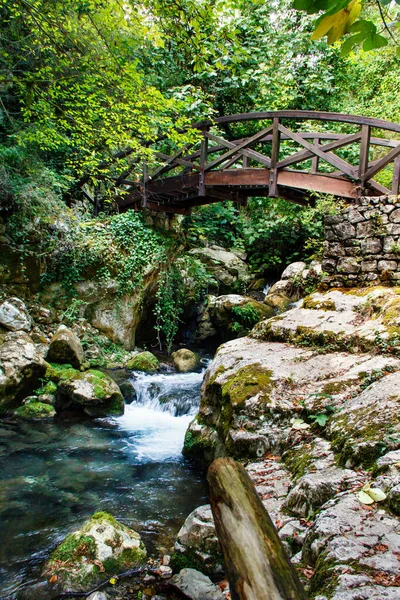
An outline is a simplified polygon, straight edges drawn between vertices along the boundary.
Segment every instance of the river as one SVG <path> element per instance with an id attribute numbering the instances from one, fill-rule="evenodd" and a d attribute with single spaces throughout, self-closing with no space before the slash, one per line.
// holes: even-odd
<path id="1" fill-rule="evenodd" d="M 129 381 L 136 391 L 136 401 L 126 405 L 123 417 L 82 423 L 61 422 L 2 422 L 0 426 L 0 597 L 14 599 L 16 591 L 37 581 L 44 561 L 54 547 L 70 532 L 78 528 L 88 516 L 99 510 L 107 511 L 140 533 L 150 553 L 157 553 L 159 548 L 170 549 L 173 539 L 186 516 L 197 506 L 207 502 L 205 479 L 180 455 L 186 428 L 198 409 L 203 375 L 198 373 L 148 375 L 135 373 Z"/>

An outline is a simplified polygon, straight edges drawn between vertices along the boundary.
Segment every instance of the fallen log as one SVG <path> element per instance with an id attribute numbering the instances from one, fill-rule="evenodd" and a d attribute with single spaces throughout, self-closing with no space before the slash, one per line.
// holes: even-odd
<path id="1" fill-rule="evenodd" d="M 209 468 L 207 478 L 209 483 L 211 504 L 217 533 L 221 546 L 230 586 L 232 600 L 305 600 L 306 596 L 297 574 L 288 557 L 276 530 L 256 491 L 254 486 L 243 466 L 230 458 L 222 458 L 214 461 Z"/>

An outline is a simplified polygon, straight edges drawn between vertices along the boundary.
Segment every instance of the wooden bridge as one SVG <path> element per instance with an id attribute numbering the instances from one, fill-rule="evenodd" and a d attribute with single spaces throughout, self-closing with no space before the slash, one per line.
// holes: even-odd
<path id="1" fill-rule="evenodd" d="M 281 197 L 300 204 L 312 202 L 313 192 L 330 194 L 340 198 L 354 199 L 362 195 L 375 196 L 399 193 L 400 173 L 400 125 L 379 119 L 335 113 L 285 110 L 270 112 L 257 112 L 223 117 L 193 125 L 199 133 L 196 144 L 187 145 L 172 154 L 162 152 L 162 140 L 154 144 L 155 156 L 160 163 L 151 171 L 144 164 L 141 182 L 131 181 L 125 175 L 115 180 L 115 184 L 125 191 L 118 202 L 121 209 L 140 206 L 169 213 L 189 214 L 191 207 L 227 200 L 245 204 L 248 197 Z M 235 138 L 235 132 L 250 130 L 252 134 Z M 381 176 L 381 183 L 375 180 L 376 175 Z"/>

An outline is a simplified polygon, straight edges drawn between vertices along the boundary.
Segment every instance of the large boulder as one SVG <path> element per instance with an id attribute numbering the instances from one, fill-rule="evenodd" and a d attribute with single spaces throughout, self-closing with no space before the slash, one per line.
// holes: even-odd
<path id="1" fill-rule="evenodd" d="M 107 375 L 97 370 L 92 369 L 82 373 L 77 372 L 71 378 L 60 381 L 57 391 L 55 406 L 56 412 L 61 414 L 67 411 L 76 411 L 84 414 L 90 417 L 97 418 L 109 416 L 118 416 L 124 413 L 124 400 L 117 384 Z"/>
<path id="2" fill-rule="evenodd" d="M 44 376 L 46 369 L 45 363 L 40 353 L 30 337 L 24 332 L 9 333 L 4 336 L 4 340 L 0 348 L 0 412 L 6 412 L 10 409 L 18 406 L 23 399 L 39 386 L 39 380 Z"/>
<path id="3" fill-rule="evenodd" d="M 0 306 L 0 325 L 11 331 L 24 331 L 29 332 L 32 328 L 32 320 L 24 303 L 19 298 L 13 297 L 5 301 Z"/>
<path id="4" fill-rule="evenodd" d="M 317 286 L 322 276 L 322 269 L 319 262 L 313 261 L 308 267 L 305 262 L 300 261 L 288 265 L 281 275 L 281 279 L 271 286 L 264 300 L 265 304 L 279 312 L 284 312 L 290 305 L 298 301 Z"/>
<path id="5" fill-rule="evenodd" d="M 46 357 L 47 361 L 56 363 L 69 364 L 76 368 L 80 368 L 84 359 L 84 354 L 82 346 L 77 336 L 65 326 L 61 325 L 50 341 L 50 346 Z"/>
<path id="6" fill-rule="evenodd" d="M 134 567 L 144 564 L 146 560 L 146 550 L 139 534 L 120 523 L 110 515 L 104 512 L 94 514 L 78 531 L 68 535 L 64 541 L 57 547 L 46 564 L 43 575 L 49 580 L 56 578 L 57 586 L 60 591 L 72 590 L 77 591 L 85 591 L 94 587 L 109 576 L 117 575 Z"/>
<path id="7" fill-rule="evenodd" d="M 156 372 L 159 368 L 159 361 L 152 353 L 148 351 L 144 351 L 139 353 L 136 355 L 126 363 L 126 369 L 133 370 L 152 373 Z"/>
<path id="8" fill-rule="evenodd" d="M 55 412 L 54 408 L 50 404 L 39 401 L 34 402 L 30 402 L 22 405 L 15 411 L 14 416 L 20 419 L 28 421 L 38 421 L 50 419 L 55 416 Z"/>
<path id="9" fill-rule="evenodd" d="M 215 245 L 205 248 L 195 248 L 189 252 L 198 258 L 206 267 L 207 271 L 211 274 L 218 284 L 218 291 L 223 294 L 238 291 L 243 291 L 247 286 L 251 279 L 247 265 L 237 254 Z"/>
<path id="10" fill-rule="evenodd" d="M 199 318 L 198 327 L 197 342 L 213 339 L 218 343 L 224 342 L 245 335 L 251 330 L 256 323 L 266 318 L 272 317 L 275 313 L 272 308 L 250 297 L 237 294 L 230 294 L 218 297 L 209 296 L 206 305 Z"/>
<path id="11" fill-rule="evenodd" d="M 172 354 L 173 363 L 178 372 L 186 373 L 198 370 L 201 366 L 201 360 L 199 354 L 195 353 L 188 349 L 182 348 Z"/>

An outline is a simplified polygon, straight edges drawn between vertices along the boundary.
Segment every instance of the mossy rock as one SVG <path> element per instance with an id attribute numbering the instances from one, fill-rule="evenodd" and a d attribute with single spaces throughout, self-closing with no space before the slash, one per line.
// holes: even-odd
<path id="1" fill-rule="evenodd" d="M 67 411 L 73 411 L 83 413 L 90 417 L 95 417 L 118 416 L 124 413 L 124 402 L 123 397 L 117 384 L 107 375 L 95 369 L 91 369 L 83 373 L 77 372 L 69 379 L 60 381 L 57 391 L 55 407 L 58 414 Z"/>
<path id="2" fill-rule="evenodd" d="M 45 379 L 55 383 L 59 383 L 60 381 L 64 381 L 71 378 L 80 373 L 80 371 L 76 369 L 69 364 L 63 364 L 63 365 L 55 363 L 45 363 L 46 365 Z"/>
<path id="3" fill-rule="evenodd" d="M 53 418 L 55 414 L 55 410 L 51 405 L 40 402 L 31 402 L 21 406 L 14 412 L 14 416 L 20 419 L 27 420 L 41 420 L 46 419 Z"/>
<path id="4" fill-rule="evenodd" d="M 145 547 L 138 533 L 120 523 L 111 514 L 100 512 L 95 514 L 77 531 L 68 535 L 52 554 L 44 569 L 44 576 L 49 579 L 56 576 L 59 589 L 63 591 L 73 589 L 78 591 L 90 589 L 109 576 L 113 576 L 145 563 L 147 554 Z"/>
<path id="5" fill-rule="evenodd" d="M 159 360 L 150 352 L 146 351 L 138 354 L 128 361 L 126 365 L 126 369 L 139 371 L 152 373 L 156 372 L 159 368 Z"/>
<path id="6" fill-rule="evenodd" d="M 268 394 L 273 386 L 271 380 L 272 372 L 264 369 L 258 364 L 251 364 L 243 367 L 239 369 L 223 383 L 221 387 L 222 393 L 222 399 L 224 402 L 228 401 L 232 406 L 236 406 L 242 404 L 248 399 L 253 397 L 261 391 L 266 402 L 268 399 Z"/>

